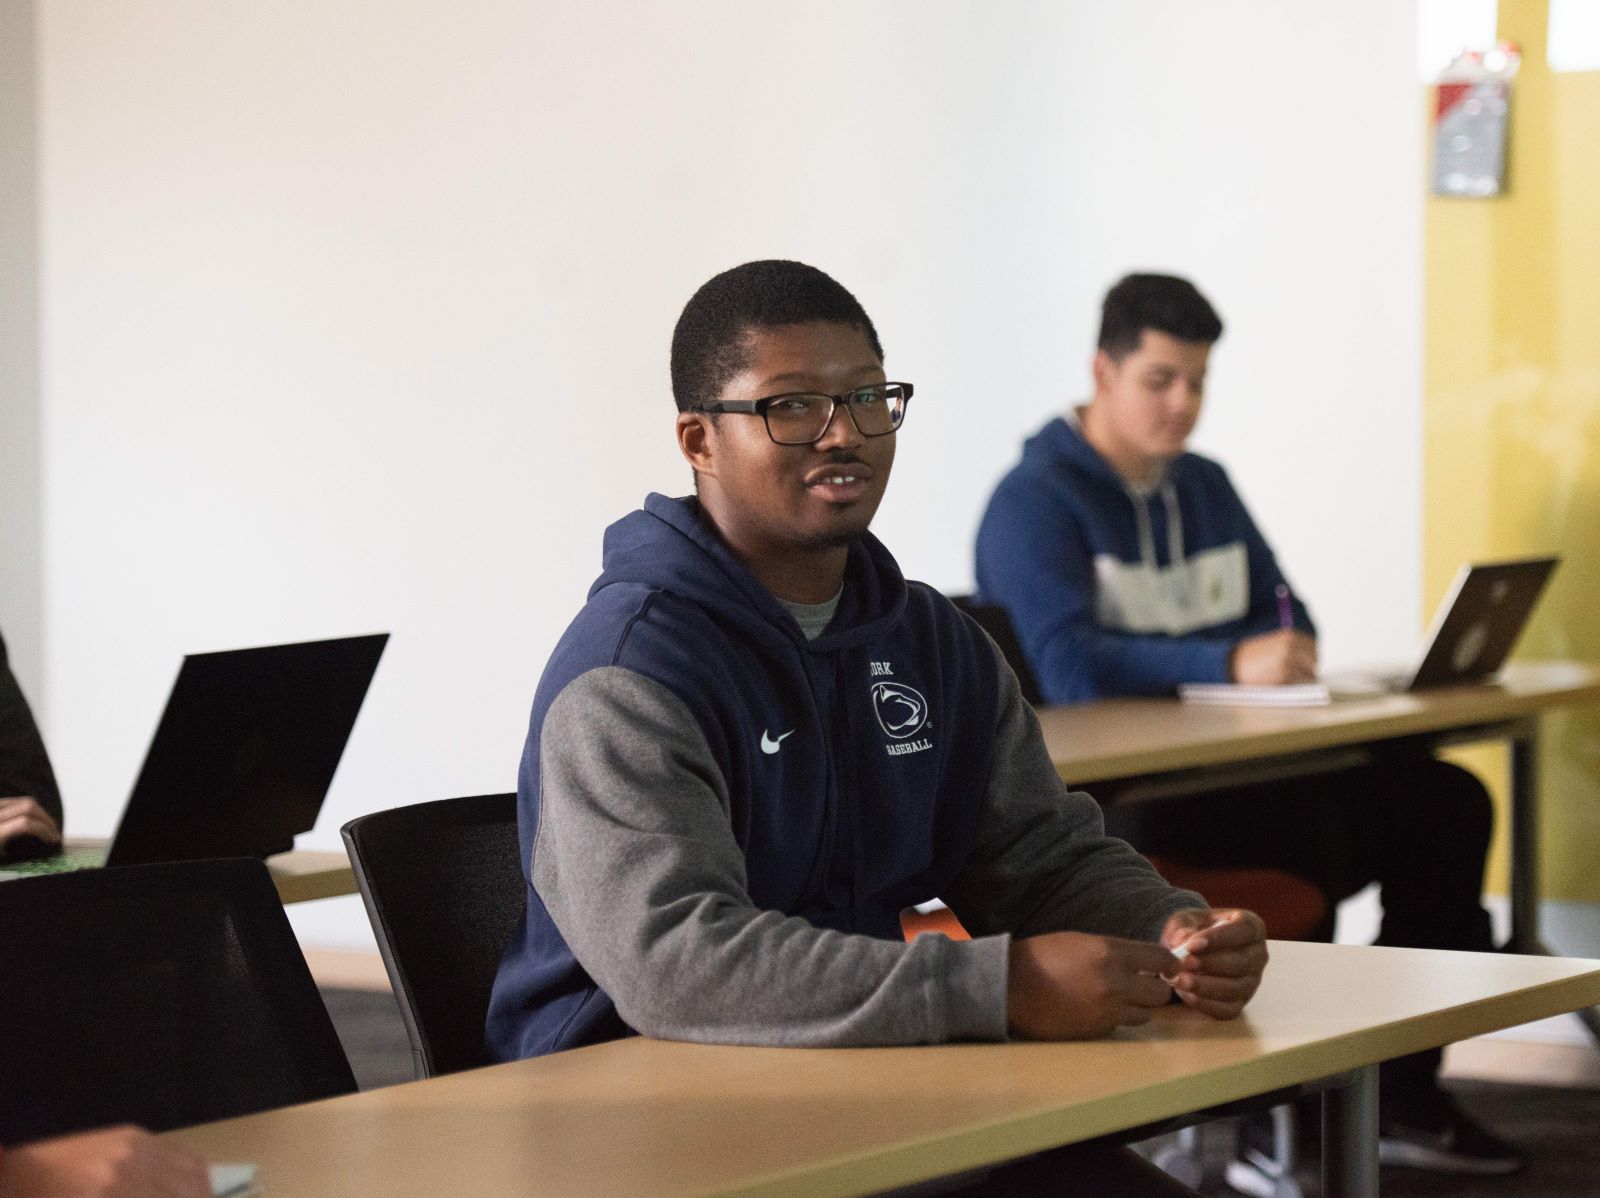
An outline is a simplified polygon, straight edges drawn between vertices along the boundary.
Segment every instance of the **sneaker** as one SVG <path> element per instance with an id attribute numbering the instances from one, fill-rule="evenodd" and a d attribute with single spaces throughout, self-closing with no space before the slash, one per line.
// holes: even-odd
<path id="1" fill-rule="evenodd" d="M 1275 1163 L 1258 1157 L 1241 1155 L 1227 1163 L 1224 1176 L 1225 1182 L 1232 1192 L 1252 1198 L 1279 1198 L 1285 1183 L 1281 1170 Z"/>
<path id="2" fill-rule="evenodd" d="M 1524 1164 L 1523 1153 L 1481 1126 L 1458 1107 L 1450 1096 L 1438 1091 L 1422 1102 L 1407 1102 L 1380 1113 L 1379 1159 L 1382 1164 L 1416 1168 L 1446 1173 L 1501 1175 L 1517 1172 Z"/>
<path id="3" fill-rule="evenodd" d="M 1293 1147 L 1288 1148 L 1289 1159 L 1280 1158 L 1276 1136 L 1274 1112 L 1258 1112 L 1243 1119 L 1237 1129 L 1238 1138 L 1234 1157 L 1225 1166 L 1224 1179 L 1232 1192 L 1256 1198 L 1303 1198 L 1303 1192 L 1293 1177 L 1291 1170 Z M 1292 1134 L 1292 1124 L 1286 1121 L 1283 1127 Z"/>

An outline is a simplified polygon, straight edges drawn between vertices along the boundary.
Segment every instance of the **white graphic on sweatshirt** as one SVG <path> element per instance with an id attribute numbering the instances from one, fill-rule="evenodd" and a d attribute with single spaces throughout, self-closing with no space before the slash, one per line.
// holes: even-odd
<path id="1" fill-rule="evenodd" d="M 1245 544 L 1237 542 L 1196 553 L 1162 569 L 1150 562 L 1127 563 L 1110 554 L 1097 555 L 1094 562 L 1096 577 L 1096 619 L 1102 628 L 1121 633 L 1180 635 L 1245 617 L 1249 609 L 1248 562 Z"/>
<path id="2" fill-rule="evenodd" d="M 903 740 L 914 736 L 927 723 L 928 707 L 922 694 L 910 686 L 896 682 L 879 682 L 872 684 L 871 693 L 876 716 L 884 731 L 892 738 Z"/>
<path id="3" fill-rule="evenodd" d="M 774 740 L 768 730 L 764 729 L 760 742 L 762 753 L 772 755 L 779 752 L 782 741 L 793 734 L 794 730 L 782 733 Z"/>

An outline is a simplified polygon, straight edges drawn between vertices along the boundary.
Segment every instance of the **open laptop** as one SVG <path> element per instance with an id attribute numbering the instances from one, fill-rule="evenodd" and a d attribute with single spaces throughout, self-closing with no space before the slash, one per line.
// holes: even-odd
<path id="1" fill-rule="evenodd" d="M 1357 689 L 1361 680 L 1385 690 L 1410 691 L 1485 681 L 1501 670 L 1560 558 L 1543 557 L 1462 566 L 1433 619 L 1421 662 L 1412 669 L 1327 680 L 1335 692 Z"/>
<path id="2" fill-rule="evenodd" d="M 232 856 L 264 857 L 291 849 L 295 834 L 312 829 L 388 638 L 384 634 L 190 655 L 183 662 L 109 849 L 63 851 L 24 861 L 0 860 L 0 877 L 62 872 L 74 869 Z"/>

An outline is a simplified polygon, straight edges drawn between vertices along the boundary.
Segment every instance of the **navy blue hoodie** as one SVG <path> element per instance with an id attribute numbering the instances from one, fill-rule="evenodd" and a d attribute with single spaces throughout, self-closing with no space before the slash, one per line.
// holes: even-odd
<path id="1" fill-rule="evenodd" d="M 1231 649 L 1241 639 L 1280 627 L 1275 588 L 1286 579 L 1220 464 L 1188 452 L 1171 461 L 1162 481 L 1142 492 L 1129 486 L 1086 440 L 1075 420 L 1057 417 L 1026 442 L 1021 462 L 1000 481 L 981 522 L 975 553 L 979 599 L 1006 608 L 1046 702 L 1071 703 L 1107 696 L 1171 693 L 1182 682 L 1227 682 Z M 1315 631 L 1305 606 L 1291 598 L 1294 627 Z"/>
<path id="2" fill-rule="evenodd" d="M 744 856 L 749 896 L 757 908 L 801 917 L 817 927 L 900 941 L 899 911 L 944 892 L 967 859 L 992 758 L 1000 677 L 992 645 L 935 590 L 905 580 L 887 550 L 869 534 L 852 543 L 839 608 L 827 630 L 809 643 L 788 611 L 737 561 L 704 519 L 696 502 L 650 495 L 644 507 L 608 528 L 602 570 L 583 609 L 560 641 L 538 685 L 519 780 L 519 828 L 523 871 L 528 875 L 541 815 L 541 736 L 550 707 L 570 684 L 590 672 L 618 666 L 665 686 L 692 713 L 728 792 L 733 833 Z M 613 1038 L 630 1032 L 609 996 L 576 959 L 530 877 L 526 906 L 496 979 L 486 1031 L 489 1050 L 498 1059 L 521 1058 Z"/>

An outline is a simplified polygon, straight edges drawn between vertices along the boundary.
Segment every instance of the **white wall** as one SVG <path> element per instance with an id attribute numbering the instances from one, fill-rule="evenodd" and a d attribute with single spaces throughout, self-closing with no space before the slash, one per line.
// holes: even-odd
<path id="1" fill-rule="evenodd" d="M 1127 268 L 1175 268 L 1199 279 L 1228 319 L 1201 445 L 1225 456 L 1299 588 L 1313 598 L 1332 658 L 1402 653 L 1414 642 L 1419 554 L 1419 131 L 1411 4 L 1265 6 L 1251 0 L 977 4 L 948 2 L 412 3 L 293 0 L 267 5 L 41 0 L 46 727 L 77 830 L 110 830 L 183 652 L 385 628 L 395 634 L 316 831 L 302 844 L 334 846 L 340 823 L 367 809 L 510 786 L 539 668 L 597 569 L 600 530 L 654 488 L 680 494 L 689 480 L 673 449 L 666 360 L 672 321 L 692 289 L 716 270 L 756 256 L 794 256 L 824 266 L 857 292 L 881 328 L 892 372 L 919 385 L 879 530 L 911 573 L 953 590 L 970 585 L 970 540 L 985 496 L 1027 432 L 1084 391 L 1099 292 Z M 358 905 L 342 900 L 296 912 L 304 937 L 327 945 L 366 938 Z"/>
<path id="2" fill-rule="evenodd" d="M 34 7 L 32 0 L 0 0 L 0 629 L 7 641 L 11 666 L 26 691 L 35 701 L 42 697 L 42 576 L 40 510 L 39 357 L 38 292 L 39 288 L 37 122 L 35 98 Z"/>

